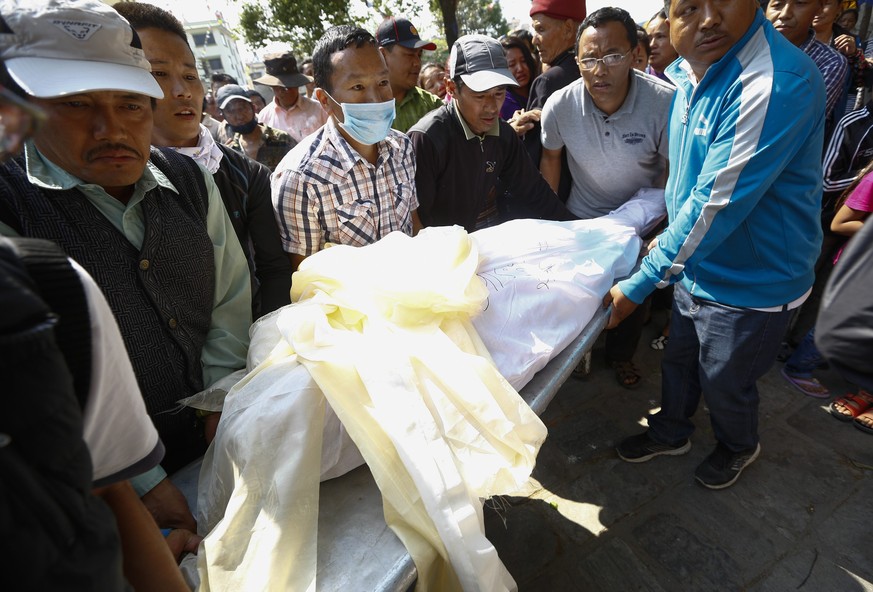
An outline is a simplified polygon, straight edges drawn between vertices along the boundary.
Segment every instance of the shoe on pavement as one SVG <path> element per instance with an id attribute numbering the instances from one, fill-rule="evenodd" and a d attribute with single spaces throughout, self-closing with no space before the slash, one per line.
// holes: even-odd
<path id="1" fill-rule="evenodd" d="M 691 448 L 691 443 L 689 439 L 684 440 L 681 444 L 674 446 L 657 442 L 650 438 L 647 432 L 629 437 L 622 441 L 616 448 L 619 457 L 626 462 L 637 463 L 645 462 L 657 456 L 665 455 L 670 456 L 676 456 L 686 454 Z"/>
<path id="2" fill-rule="evenodd" d="M 695 472 L 695 479 L 708 489 L 723 489 L 735 484 L 743 470 L 749 465 L 756 460 L 761 450 L 760 443 L 754 448 L 737 452 L 733 452 L 719 442 L 714 450 L 697 468 Z"/>

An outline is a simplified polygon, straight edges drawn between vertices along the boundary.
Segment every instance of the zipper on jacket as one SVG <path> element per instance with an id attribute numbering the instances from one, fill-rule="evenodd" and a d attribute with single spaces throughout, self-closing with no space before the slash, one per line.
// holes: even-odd
<path id="1" fill-rule="evenodd" d="M 693 97 L 696 92 L 699 82 L 697 86 L 693 86 L 691 95 L 687 100 L 684 114 L 682 118 L 682 122 L 683 126 L 687 126 L 690 112 L 691 105 L 693 101 Z"/>
<path id="2" fill-rule="evenodd" d="M 690 110 L 690 100 L 686 99 L 685 112 L 682 119 L 682 126 L 683 124 L 682 134 L 680 140 L 680 148 L 679 161 L 677 164 L 676 174 L 679 175 L 681 171 L 680 167 L 683 162 L 687 133 L 687 123 Z M 673 211 L 675 215 L 677 210 L 676 197 L 677 192 L 674 186 L 673 195 Z"/>

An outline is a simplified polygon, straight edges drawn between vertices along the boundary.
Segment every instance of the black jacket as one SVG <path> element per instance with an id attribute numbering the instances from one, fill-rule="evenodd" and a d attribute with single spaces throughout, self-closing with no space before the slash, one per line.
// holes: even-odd
<path id="1" fill-rule="evenodd" d="M 547 100 L 553 93 L 580 78 L 581 74 L 575 59 L 575 48 L 570 48 L 545 72 L 533 80 L 528 98 L 527 111 L 537 109 L 542 110 Z M 539 167 L 542 153 L 541 132 L 541 125 L 537 122 L 534 127 L 524 135 L 524 144 L 534 164 Z M 558 194 L 562 201 L 566 202 L 572 186 L 572 179 L 565 151 L 562 157 L 561 179 Z M 511 191 L 511 187 L 506 188 Z"/>
<path id="2" fill-rule="evenodd" d="M 224 155 L 217 172 L 213 175 L 234 229 L 247 258 L 252 276 L 252 296 L 253 320 L 290 303 L 291 271 L 290 260 L 282 247 L 277 224 L 271 200 L 270 172 L 267 167 L 228 147 L 219 145 Z"/>
<path id="3" fill-rule="evenodd" d="M 408 131 L 416 153 L 416 185 L 419 203 L 418 214 L 424 226 L 461 225 L 468 231 L 475 230 L 476 221 L 486 202 L 486 197 L 502 183 L 511 188 L 510 218 L 537 218 L 557 220 L 576 219 L 563 205 L 530 159 L 513 129 L 504 120 L 499 120 L 499 136 L 467 139 L 452 102 L 429 113 Z"/>

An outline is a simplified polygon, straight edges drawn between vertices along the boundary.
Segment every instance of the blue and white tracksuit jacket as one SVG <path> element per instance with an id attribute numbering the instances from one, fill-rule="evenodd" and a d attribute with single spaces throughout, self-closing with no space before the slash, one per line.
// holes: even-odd
<path id="1" fill-rule="evenodd" d="M 802 296 L 814 282 L 814 265 L 821 246 L 820 209 L 822 190 L 822 150 L 826 93 L 821 75 L 812 60 L 778 33 L 759 11 L 751 27 L 723 58 L 711 65 L 696 86 L 687 61 L 678 59 L 665 72 L 678 85 L 671 111 L 669 138 L 670 171 L 666 192 L 669 226 L 658 238 L 658 246 L 643 259 L 640 270 L 618 286 L 634 302 L 641 303 L 652 291 L 678 281 L 696 297 L 738 307 L 763 308 L 782 306 Z"/>

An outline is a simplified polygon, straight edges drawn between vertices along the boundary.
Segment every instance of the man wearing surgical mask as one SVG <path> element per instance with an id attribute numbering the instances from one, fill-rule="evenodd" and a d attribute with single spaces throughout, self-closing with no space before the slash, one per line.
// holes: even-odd
<path id="1" fill-rule="evenodd" d="M 272 198 L 283 244 L 295 270 L 303 259 L 330 244 L 361 246 L 373 243 L 389 233 L 398 230 L 412 236 L 420 227 L 416 211 L 418 204 L 415 182 L 415 160 L 411 142 L 407 136 L 391 129 L 395 110 L 388 69 L 376 46 L 374 37 L 364 29 L 344 25 L 330 28 L 316 45 L 313 57 L 316 98 L 329 115 L 328 121 L 321 129 L 302 140 L 279 164 L 272 178 Z"/>
<path id="2" fill-rule="evenodd" d="M 288 133 L 258 122 L 253 104 L 246 90 L 237 85 L 229 84 L 218 89 L 216 101 L 232 136 L 226 141 L 225 145 L 263 164 L 272 172 L 283 158 L 297 143 Z"/>

